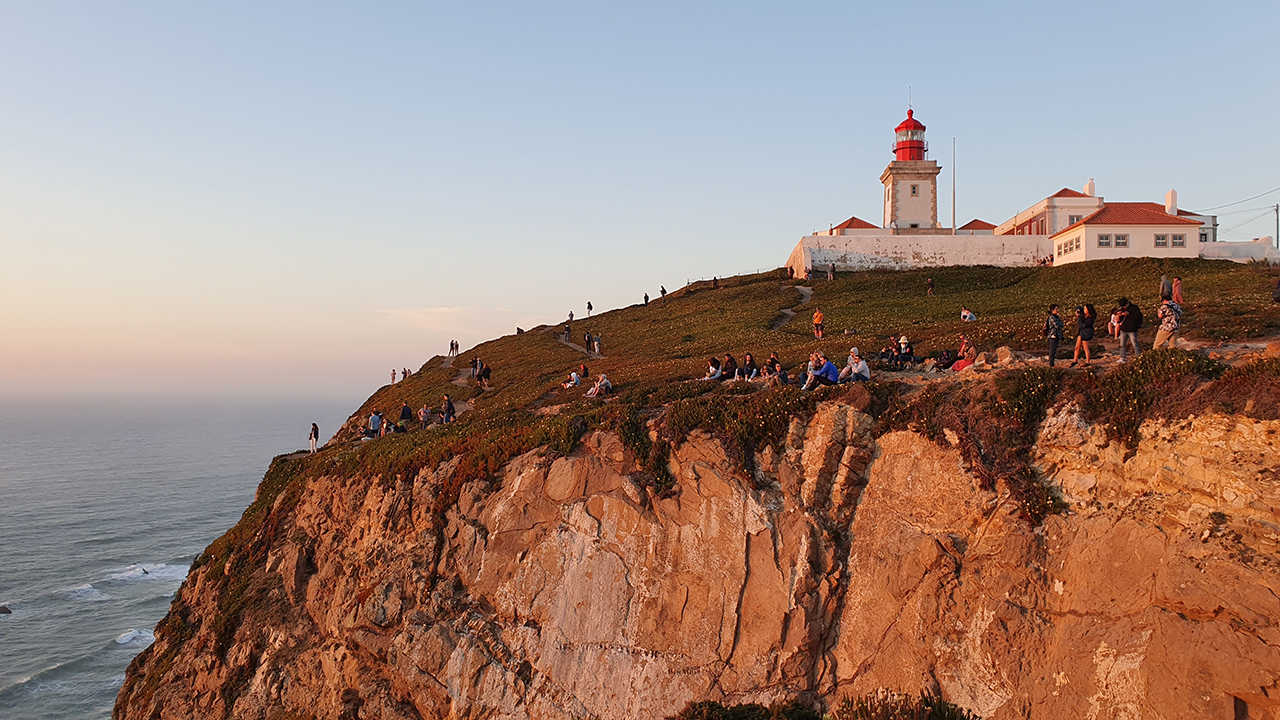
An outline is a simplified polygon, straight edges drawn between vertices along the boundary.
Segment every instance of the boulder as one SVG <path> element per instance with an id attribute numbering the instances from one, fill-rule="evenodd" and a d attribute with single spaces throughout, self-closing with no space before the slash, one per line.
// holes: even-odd
<path id="1" fill-rule="evenodd" d="M 0 605 L 0 615 L 12 614 L 12 610 L 8 606 Z"/>
<path id="2" fill-rule="evenodd" d="M 1014 358 L 1013 350 L 1007 346 L 1000 346 L 995 350 L 996 359 L 996 363 L 1000 365 L 1005 365 L 1011 363 Z"/>

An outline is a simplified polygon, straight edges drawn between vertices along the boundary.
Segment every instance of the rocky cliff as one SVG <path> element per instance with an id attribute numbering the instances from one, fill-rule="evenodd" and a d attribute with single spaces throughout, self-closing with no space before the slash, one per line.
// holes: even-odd
<path id="1" fill-rule="evenodd" d="M 591 431 L 567 455 L 544 448 L 520 455 L 487 479 L 450 486 L 458 457 L 411 474 L 297 472 L 290 457 L 277 459 L 244 523 L 199 558 L 151 646 L 131 666 L 116 707 L 116 718 L 654 718 L 672 714 L 694 699 L 739 702 L 797 698 L 817 705 L 880 688 L 930 690 L 987 718 L 1280 718 L 1280 466 L 1275 449 L 1280 422 L 1217 413 L 1144 423 L 1135 446 L 1119 442 L 1071 405 L 1059 406 L 1037 425 L 1032 468 L 1062 499 L 1057 511 L 1034 521 L 1004 487 L 978 477 L 954 431 L 937 439 L 876 423 L 864 402 L 832 400 L 792 422 L 784 440 L 757 453 L 749 471 L 713 436 L 695 430 L 673 445 L 668 463 L 675 489 L 663 494 L 636 480 L 644 464 L 614 432 Z"/>

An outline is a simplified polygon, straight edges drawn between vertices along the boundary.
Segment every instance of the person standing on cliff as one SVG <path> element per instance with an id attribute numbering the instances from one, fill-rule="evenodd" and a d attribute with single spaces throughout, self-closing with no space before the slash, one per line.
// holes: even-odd
<path id="1" fill-rule="evenodd" d="M 593 305 L 592 305 L 591 301 L 587 301 L 586 308 L 588 313 L 588 317 L 590 317 L 592 313 L 593 309 Z"/>
<path id="2" fill-rule="evenodd" d="M 1045 322 L 1044 333 L 1048 346 L 1048 362 L 1050 367 L 1054 367 L 1058 348 L 1063 336 L 1063 321 L 1059 313 L 1059 305 L 1051 304 L 1048 309 L 1048 314 Z"/>
<path id="3" fill-rule="evenodd" d="M 1182 313 L 1181 307 L 1169 296 L 1165 296 L 1157 310 L 1157 314 L 1160 324 L 1153 345 L 1153 349 L 1164 347 L 1176 348 L 1176 336 L 1180 328 L 1180 320 Z"/>
<path id="4" fill-rule="evenodd" d="M 391 384 L 395 384 L 396 380 L 396 371 L 393 367 L 390 372 L 390 380 Z"/>
<path id="5" fill-rule="evenodd" d="M 309 442 L 310 454 L 315 454 L 317 451 L 317 445 L 319 434 L 318 425 L 313 422 L 309 433 Z"/>
<path id="6" fill-rule="evenodd" d="M 645 292 L 643 296 L 643 303 L 646 307 L 649 303 L 649 299 L 650 300 L 649 296 L 647 292 Z"/>

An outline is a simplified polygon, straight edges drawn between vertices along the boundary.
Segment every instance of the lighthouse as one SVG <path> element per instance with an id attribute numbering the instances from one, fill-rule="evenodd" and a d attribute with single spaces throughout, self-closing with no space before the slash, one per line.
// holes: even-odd
<path id="1" fill-rule="evenodd" d="M 940 168 L 935 161 L 926 159 L 928 147 L 925 137 L 925 125 L 915 119 L 913 110 L 908 108 L 906 119 L 894 128 L 893 159 L 882 173 L 881 180 L 884 187 L 883 202 L 883 226 L 897 232 L 938 228 L 936 183 Z"/>

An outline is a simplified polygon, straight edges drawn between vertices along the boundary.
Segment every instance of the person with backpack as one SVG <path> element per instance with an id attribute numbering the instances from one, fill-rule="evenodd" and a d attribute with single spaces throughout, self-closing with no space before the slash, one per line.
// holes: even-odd
<path id="1" fill-rule="evenodd" d="M 588 313 L 588 317 L 590 317 L 592 313 L 593 309 L 593 305 L 592 305 L 591 301 L 587 301 L 586 308 Z"/>
<path id="2" fill-rule="evenodd" d="M 1143 323 L 1143 316 L 1137 305 L 1132 303 L 1125 297 L 1120 297 L 1117 303 L 1120 309 L 1119 332 L 1121 357 L 1120 362 L 1126 362 L 1128 349 L 1131 345 L 1134 355 L 1139 354 L 1140 350 L 1138 343 L 1138 331 Z"/>
<path id="3" fill-rule="evenodd" d="M 1047 340 L 1048 350 L 1048 362 L 1050 367 L 1054 367 L 1058 348 L 1063 335 L 1063 321 L 1059 313 L 1059 307 L 1056 303 L 1049 306 L 1044 328 L 1044 336 Z"/>
<path id="4" fill-rule="evenodd" d="M 1162 302 L 1157 311 L 1157 316 L 1160 321 L 1160 325 L 1153 345 L 1153 349 L 1164 347 L 1175 348 L 1177 334 L 1180 328 L 1180 320 L 1182 312 L 1181 306 L 1174 301 L 1170 294 L 1162 297 Z"/>
<path id="5" fill-rule="evenodd" d="M 1077 366 L 1082 349 L 1084 354 L 1086 366 L 1091 359 L 1089 343 L 1094 337 L 1094 326 L 1096 319 L 1096 311 L 1092 305 L 1087 303 L 1076 308 L 1076 317 L 1077 333 L 1072 361 L 1070 367 Z"/>

